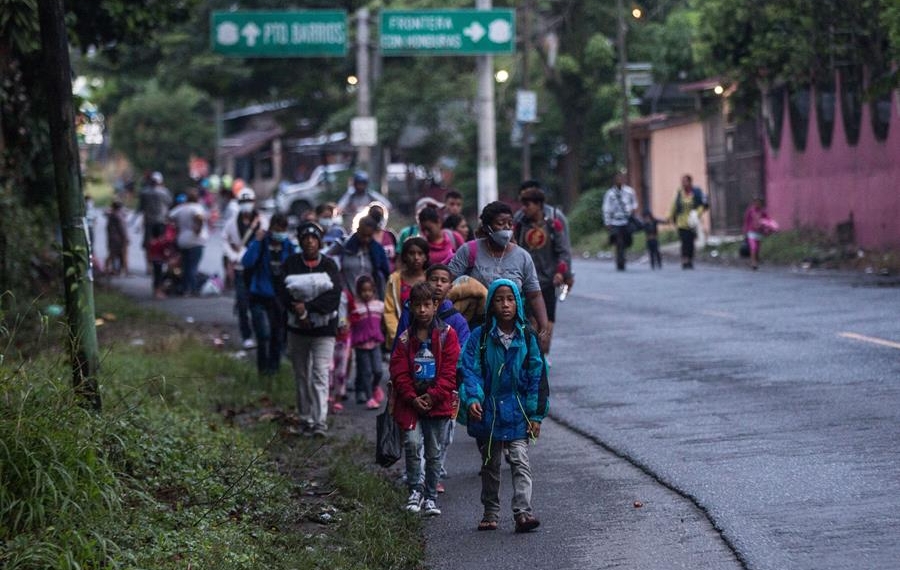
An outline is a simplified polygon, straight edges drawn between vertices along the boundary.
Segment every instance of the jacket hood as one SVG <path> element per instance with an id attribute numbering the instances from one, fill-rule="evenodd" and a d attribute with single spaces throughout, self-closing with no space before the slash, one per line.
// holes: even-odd
<path id="1" fill-rule="evenodd" d="M 493 298 L 498 288 L 502 286 L 506 286 L 510 287 L 514 294 L 516 299 L 516 327 L 524 331 L 524 327 L 527 322 L 525 318 L 524 307 L 522 300 L 522 296 L 518 286 L 512 280 L 500 278 L 494 281 L 490 284 L 486 298 L 485 305 L 486 325 L 489 331 L 493 331 L 496 326 L 496 318 L 492 315 L 490 310 Z"/>

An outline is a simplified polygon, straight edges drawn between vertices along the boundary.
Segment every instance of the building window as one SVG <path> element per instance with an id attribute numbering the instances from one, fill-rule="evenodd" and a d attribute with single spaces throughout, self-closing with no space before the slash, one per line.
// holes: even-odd
<path id="1" fill-rule="evenodd" d="M 860 67 L 852 67 L 841 70 L 841 101 L 842 119 L 847 141 L 850 146 L 855 146 L 859 141 L 861 121 L 862 103 L 862 72 Z"/>
<path id="2" fill-rule="evenodd" d="M 834 80 L 818 83 L 816 87 L 816 116 L 820 142 L 823 148 L 829 148 L 832 142 L 835 119 L 836 89 Z"/>
<path id="3" fill-rule="evenodd" d="M 770 146 L 774 149 L 778 149 L 780 146 L 783 123 L 784 107 L 784 87 L 778 87 L 768 91 L 763 102 L 763 113 Z"/>
<path id="4" fill-rule="evenodd" d="M 802 86 L 794 89 L 789 95 L 789 118 L 793 141 L 795 148 L 799 151 L 803 151 L 806 147 L 809 123 L 810 103 L 810 90 L 808 86 Z"/>

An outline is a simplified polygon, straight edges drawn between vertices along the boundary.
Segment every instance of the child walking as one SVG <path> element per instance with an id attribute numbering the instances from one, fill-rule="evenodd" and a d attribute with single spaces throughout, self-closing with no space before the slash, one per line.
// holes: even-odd
<path id="1" fill-rule="evenodd" d="M 389 276 L 385 292 L 385 311 L 386 347 L 390 350 L 393 346 L 396 335 L 403 330 L 398 328 L 398 324 L 404 304 L 407 300 L 412 286 L 425 280 L 425 269 L 428 263 L 429 251 L 429 244 L 424 238 L 415 236 L 406 239 L 401 246 L 400 261 L 400 267 Z"/>
<path id="2" fill-rule="evenodd" d="M 426 272 L 426 279 L 434 290 L 437 307 L 437 317 L 455 330 L 461 347 L 465 345 L 470 333 L 467 321 L 464 316 L 455 309 L 452 302 L 447 297 L 453 281 L 452 274 L 448 266 L 444 264 L 435 264 L 429 266 Z M 447 451 L 453 440 L 455 422 L 451 421 L 447 424 L 441 439 L 441 479 L 448 475 L 445 466 Z M 410 324 L 410 311 L 408 302 L 403 308 L 400 319 L 398 330 L 405 330 Z M 437 485 L 438 494 L 444 492 L 444 485 L 439 481 Z M 420 445 L 418 453 L 419 460 L 423 462 L 423 452 Z"/>
<path id="3" fill-rule="evenodd" d="M 501 457 L 505 455 L 511 467 L 513 490 L 512 506 L 516 533 L 530 532 L 541 524 L 532 511 L 532 475 L 527 450 L 529 437 L 536 440 L 540 433 L 541 423 L 549 410 L 549 390 L 546 367 L 536 336 L 528 327 L 518 287 L 510 280 L 498 279 L 490 285 L 487 296 L 485 324 L 474 329 L 469 337 L 460 361 L 463 384 L 460 397 L 468 413 L 468 434 L 476 439 L 483 461 L 481 472 L 482 484 L 481 501 L 485 510 L 477 530 L 497 530 L 500 518 L 499 498 Z"/>
<path id="4" fill-rule="evenodd" d="M 646 246 L 652 269 L 662 268 L 662 264 L 658 238 L 658 224 L 662 221 L 655 218 L 650 210 L 648 209 L 643 211 L 643 220 L 646 242 Z"/>
<path id="5" fill-rule="evenodd" d="M 346 289 L 342 289 L 340 303 L 338 311 L 338 324 L 335 339 L 335 344 L 330 371 L 330 394 L 329 401 L 332 412 L 338 412 L 343 410 L 343 402 L 346 398 L 346 380 L 348 373 L 351 348 L 351 336 L 348 311 L 350 294 Z"/>
<path id="6" fill-rule="evenodd" d="M 442 436 L 455 411 L 456 368 L 460 350 L 456 331 L 436 317 L 437 309 L 432 286 L 425 282 L 413 285 L 409 296 L 412 324 L 399 335 L 390 362 L 391 379 L 395 388 L 394 417 L 404 434 L 406 480 L 410 493 L 405 507 L 408 511 L 432 516 L 442 514 L 436 502 L 441 463 L 440 458 Z M 417 452 L 420 441 L 424 444 L 425 468 L 424 484 L 420 479 L 421 465 Z"/>
<path id="7" fill-rule="evenodd" d="M 384 302 L 376 298 L 375 281 L 369 274 L 363 274 L 356 281 L 355 296 L 351 301 L 350 314 L 351 341 L 356 361 L 356 393 L 357 403 L 364 403 L 368 409 L 378 409 L 383 400 L 384 393 L 380 386 L 382 374 L 381 345 L 384 341 L 381 324 L 384 313 Z"/>

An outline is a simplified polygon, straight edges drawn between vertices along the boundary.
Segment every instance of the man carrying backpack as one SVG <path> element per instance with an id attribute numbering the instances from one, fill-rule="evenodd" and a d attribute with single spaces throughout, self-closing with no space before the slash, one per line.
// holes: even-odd
<path id="1" fill-rule="evenodd" d="M 676 196 L 670 212 L 669 219 L 677 228 L 681 244 L 681 253 L 682 269 L 693 269 L 694 244 L 701 222 L 702 215 L 708 208 L 708 204 L 702 191 L 692 183 L 692 178 L 688 173 L 682 177 L 681 185 L 676 192 Z"/>
<path id="2" fill-rule="evenodd" d="M 516 243 L 531 255 L 537 274 L 547 312 L 549 331 L 546 347 L 548 353 L 554 324 L 557 298 L 556 294 L 557 288 L 565 284 L 571 287 L 574 281 L 572 269 L 571 247 L 566 225 L 561 213 L 554 207 L 546 205 L 546 195 L 537 181 L 526 181 L 520 186 L 519 199 L 522 206 L 515 218 L 514 235 Z"/>

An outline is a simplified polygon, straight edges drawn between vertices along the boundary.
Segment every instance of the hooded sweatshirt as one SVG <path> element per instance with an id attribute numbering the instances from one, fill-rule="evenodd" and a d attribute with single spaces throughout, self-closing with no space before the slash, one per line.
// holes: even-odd
<path id="1" fill-rule="evenodd" d="M 467 409 L 472 403 L 479 402 L 483 410 L 482 420 L 478 421 L 467 418 L 468 435 L 479 439 L 508 441 L 528 438 L 528 421 L 542 421 L 549 411 L 549 387 L 545 362 L 538 343 L 537 335 L 530 331 L 525 318 L 521 294 L 513 282 L 506 279 L 499 279 L 490 284 L 486 300 L 486 323 L 472 330 L 460 359 L 459 367 L 463 380 L 460 396 L 462 409 Z M 505 285 L 515 293 L 517 308 L 513 335 L 508 348 L 502 343 L 496 318 L 491 311 L 491 302 L 498 288 Z"/>

